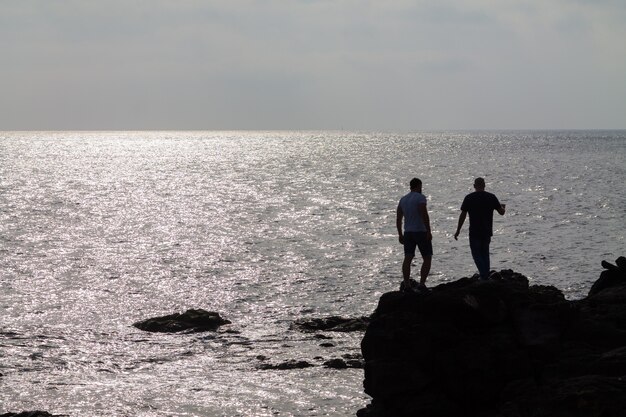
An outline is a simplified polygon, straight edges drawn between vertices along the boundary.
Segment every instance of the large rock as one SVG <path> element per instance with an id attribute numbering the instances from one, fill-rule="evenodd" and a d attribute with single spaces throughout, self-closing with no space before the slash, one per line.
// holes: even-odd
<path id="1" fill-rule="evenodd" d="M 364 417 L 424 417 L 441 416 L 520 417 L 626 417 L 626 279 L 613 278 L 613 274 L 625 273 L 620 263 L 607 269 L 612 275 L 585 300 L 567 301 L 559 290 L 550 286 L 529 286 L 526 276 L 504 269 L 498 281 L 481 282 L 467 278 L 437 286 L 427 293 L 388 292 L 381 297 L 361 344 L 365 365 L 364 389 L 372 398 L 371 404 L 356 415 Z"/>
<path id="2" fill-rule="evenodd" d="M 167 332 L 167 333 L 184 331 L 193 332 L 213 331 L 226 324 L 230 324 L 231 322 L 222 318 L 219 313 L 211 312 L 201 309 L 190 309 L 183 313 L 175 313 L 170 315 L 148 319 L 134 323 L 133 326 L 145 331 L 154 332 Z"/>

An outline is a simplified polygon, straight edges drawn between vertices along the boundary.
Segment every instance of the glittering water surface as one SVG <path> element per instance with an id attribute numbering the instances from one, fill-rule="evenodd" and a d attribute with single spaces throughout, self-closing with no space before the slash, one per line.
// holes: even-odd
<path id="1" fill-rule="evenodd" d="M 495 219 L 492 268 L 510 268 L 529 276 L 533 283 L 556 285 L 570 298 L 582 297 L 600 273 L 600 261 L 625 255 L 623 222 L 626 216 L 626 131 L 555 132 L 450 132 L 407 134 L 331 132 L 118 132 L 0 133 L 0 412 L 39 409 L 76 416 L 350 416 L 369 401 L 362 389 L 362 370 L 329 370 L 320 365 L 325 360 L 359 353 L 360 334 L 329 334 L 335 347 L 321 347 L 319 339 L 289 328 L 294 319 L 335 315 L 350 317 L 371 314 L 381 293 L 398 288 L 402 253 L 395 231 L 395 208 L 411 177 L 419 176 L 424 182 L 433 229 L 435 252 L 429 286 L 475 273 L 467 242 L 467 224 L 458 243 L 453 238 L 461 202 L 476 176 L 486 176 L 488 188 L 507 204 L 507 215 Z M 226 332 L 174 335 L 145 333 L 130 326 L 134 321 L 198 307 L 218 312 L 233 323 Z M 301 358 L 319 366 L 302 370 L 259 371 L 263 358 L 274 363 Z"/>

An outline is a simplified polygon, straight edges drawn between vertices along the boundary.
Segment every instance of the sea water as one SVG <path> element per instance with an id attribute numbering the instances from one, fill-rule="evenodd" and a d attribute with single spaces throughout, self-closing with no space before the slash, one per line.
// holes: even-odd
<path id="1" fill-rule="evenodd" d="M 290 327 L 295 319 L 334 316 L 355 317 L 372 313 L 382 293 L 399 289 L 402 252 L 395 226 L 397 202 L 414 176 L 422 179 L 433 231 L 434 255 L 429 287 L 476 273 L 469 250 L 466 223 L 458 241 L 453 240 L 462 198 L 472 190 L 473 177 L 484 176 L 489 190 L 508 206 L 505 217 L 495 214 L 491 269 L 512 269 L 529 277 L 532 284 L 555 285 L 570 299 L 583 298 L 601 271 L 600 262 L 626 255 L 623 224 L 626 217 L 626 131 L 560 131 L 458 132 L 409 133 L 317 132 L 0 132 L 0 412 L 40 409 L 75 416 L 351 416 L 370 401 L 362 386 L 362 369 L 333 370 L 320 366 L 324 360 L 359 354 L 362 333 L 325 333 L 333 346 L 323 348 L 319 339 Z M 189 334 L 150 334 L 131 327 L 137 320 L 184 311 L 192 307 L 215 311 L 232 322 L 226 331 Z M 260 363 L 279 363 L 292 359 L 309 361 L 314 367 L 298 370 L 258 370 Z"/>

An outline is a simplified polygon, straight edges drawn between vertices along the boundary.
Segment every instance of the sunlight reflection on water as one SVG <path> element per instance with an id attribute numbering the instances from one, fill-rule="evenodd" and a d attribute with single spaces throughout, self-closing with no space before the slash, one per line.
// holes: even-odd
<path id="1" fill-rule="evenodd" d="M 370 314 L 382 293 L 398 288 L 401 250 L 395 231 L 395 208 L 411 177 L 421 176 L 429 203 L 435 250 L 430 286 L 475 273 L 465 236 L 453 240 L 461 200 L 470 190 L 474 176 L 486 176 L 489 188 L 507 204 L 507 215 L 494 219 L 493 268 L 510 268 L 529 276 L 533 283 L 557 285 L 569 298 L 583 297 L 599 274 L 601 259 L 614 260 L 624 248 L 626 132 L 450 132 L 407 134 L 332 132 L 46 132 L 42 133 L 4 133 L 0 143 L 0 306 L 3 310 L 0 331 L 3 411 L 41 409 L 74 415 L 174 415 L 257 416 L 352 415 L 366 403 L 360 370 L 335 371 L 322 368 L 320 360 L 358 352 L 361 334 L 331 334 L 335 347 L 323 348 L 315 337 L 289 329 L 295 318 L 340 315 L 351 317 Z M 214 309 L 233 322 L 228 331 L 190 335 L 145 334 L 130 326 L 134 321 L 189 308 Z M 256 370 L 262 356 L 271 360 L 304 359 L 319 365 L 309 369 L 277 372 Z"/>

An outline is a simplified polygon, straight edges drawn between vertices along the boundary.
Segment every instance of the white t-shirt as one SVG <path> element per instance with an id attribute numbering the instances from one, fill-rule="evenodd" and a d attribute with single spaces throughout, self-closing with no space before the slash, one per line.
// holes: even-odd
<path id="1" fill-rule="evenodd" d="M 426 232 L 427 230 L 419 210 L 419 205 L 423 204 L 426 205 L 427 201 L 426 197 L 422 194 L 418 192 L 412 191 L 400 199 L 399 206 L 401 209 L 404 216 L 404 232 Z"/>

